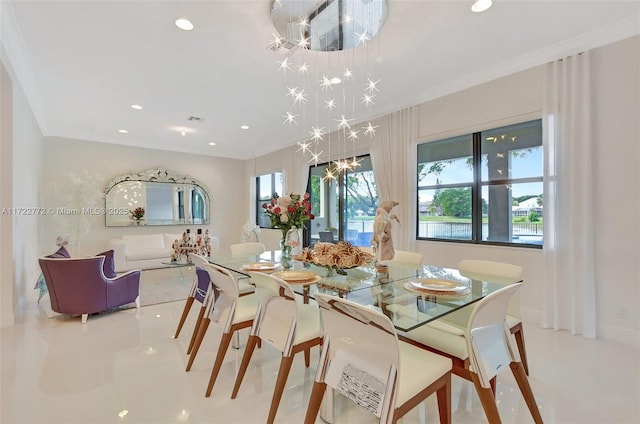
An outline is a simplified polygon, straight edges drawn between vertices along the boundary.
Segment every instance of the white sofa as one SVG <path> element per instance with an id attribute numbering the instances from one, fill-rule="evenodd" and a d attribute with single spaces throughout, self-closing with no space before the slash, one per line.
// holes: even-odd
<path id="1" fill-rule="evenodd" d="M 114 250 L 114 259 L 116 272 L 122 272 L 134 269 L 148 269 L 166 267 L 162 262 L 170 259 L 172 252 L 171 247 L 175 239 L 182 236 L 178 234 L 148 234 L 144 235 L 124 235 L 117 239 L 113 239 L 109 241 L 109 248 Z"/>
<path id="2" fill-rule="evenodd" d="M 110 240 L 109 243 L 109 249 L 114 249 L 115 272 L 123 272 L 134 269 L 149 269 L 166 267 L 167 265 L 162 263 L 170 260 L 172 252 L 171 246 L 176 239 L 182 238 L 182 234 L 148 234 L 144 235 L 124 235 L 119 238 Z M 214 249 L 218 248 L 219 242 L 218 237 L 211 237 L 211 244 Z"/>

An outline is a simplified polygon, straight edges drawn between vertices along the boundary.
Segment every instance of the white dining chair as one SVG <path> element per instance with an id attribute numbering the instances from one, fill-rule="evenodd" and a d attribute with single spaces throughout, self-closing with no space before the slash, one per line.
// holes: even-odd
<path id="1" fill-rule="evenodd" d="M 231 245 L 230 248 L 232 256 L 253 255 L 259 255 L 265 252 L 266 248 L 263 243 L 255 242 L 250 242 L 248 243 L 240 243 Z"/>
<path id="2" fill-rule="evenodd" d="M 210 396 L 229 345 L 235 332 L 244 328 L 251 327 L 257 312 L 259 304 L 273 294 L 258 289 L 252 294 L 240 297 L 236 280 L 231 272 L 227 269 L 208 263 L 202 266 L 208 271 L 211 281 L 207 304 L 207 309 L 200 323 L 196 337 L 187 364 L 186 371 L 190 370 L 196 357 L 208 328 L 211 322 L 221 327 L 223 332 L 205 396 Z"/>
<path id="3" fill-rule="evenodd" d="M 174 338 L 178 338 L 190 311 L 194 301 L 198 301 L 202 305 L 196 319 L 189 345 L 187 350 L 187 354 L 190 354 L 201 321 L 204 315 L 206 308 L 207 296 L 211 284 L 209 275 L 207 271 L 196 265 L 196 277 L 193 283 L 187 298 L 175 333 Z"/>
<path id="4" fill-rule="evenodd" d="M 260 340 L 266 342 L 281 352 L 282 356 L 268 417 L 266 423 L 273 423 L 283 394 L 289 373 L 296 353 L 304 352 L 305 366 L 310 367 L 310 348 L 321 344 L 323 335 L 318 306 L 296 302 L 294 292 L 288 283 L 272 275 L 262 274 L 263 278 L 272 280 L 273 284 L 279 288 L 280 296 L 272 296 L 260 309 L 253 324 L 234 386 L 231 398 L 235 399 L 237 395 L 253 353 L 256 346 Z"/>
<path id="5" fill-rule="evenodd" d="M 390 263 L 397 262 L 415 265 L 422 265 L 424 257 L 422 253 L 408 251 L 396 250 L 393 259 Z"/>
<path id="6" fill-rule="evenodd" d="M 458 269 L 462 275 L 473 280 L 484 281 L 501 284 L 509 284 L 522 280 L 523 268 L 517 265 L 493 261 L 468 259 L 459 262 Z M 523 327 L 520 312 L 519 292 L 515 292 L 510 301 L 507 316 L 507 323 L 516 341 L 518 349 L 526 374 L 529 375 L 529 368 L 525 345 Z M 433 325 L 438 329 L 460 335 L 466 328 L 473 306 L 473 304 L 453 312 L 429 325 Z"/>
<path id="7" fill-rule="evenodd" d="M 483 298 L 472 311 L 466 335 L 466 343 L 469 356 L 471 376 L 485 410 L 490 412 L 486 415 L 490 423 L 499 423 L 500 419 L 494 393 L 491 389 L 490 381 L 502 370 L 508 365 L 511 369 L 520 390 L 535 422 L 542 423 L 542 419 L 514 340 L 506 319 L 509 302 L 521 287 L 522 283 L 517 283 L 505 287 Z"/>
<path id="8" fill-rule="evenodd" d="M 432 394 L 436 392 L 440 423 L 451 423 L 451 360 L 398 340 L 395 328 L 388 317 L 373 309 L 344 299 L 317 293 L 315 298 L 320 306 L 325 334 L 320 359 L 305 418 L 305 424 L 314 424 L 327 387 L 338 392 L 378 417 L 380 423 L 394 423 Z"/>
<path id="9" fill-rule="evenodd" d="M 511 298 L 521 287 L 522 283 L 515 283 L 504 287 L 488 295 L 474 304 L 466 327 L 462 335 L 453 334 L 428 325 L 424 325 L 401 335 L 401 339 L 427 350 L 451 358 L 453 362 L 453 373 L 472 382 L 479 396 L 489 423 L 501 423 L 495 398 L 496 378 L 499 371 L 509 365 L 535 422 L 540 424 L 542 420 L 538 409 L 514 340 L 506 322 L 507 306 Z"/>

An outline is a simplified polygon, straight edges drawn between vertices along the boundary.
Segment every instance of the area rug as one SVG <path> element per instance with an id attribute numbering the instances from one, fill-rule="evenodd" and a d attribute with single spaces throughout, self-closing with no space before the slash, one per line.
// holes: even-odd
<path id="1" fill-rule="evenodd" d="M 195 267 L 183 267 L 181 268 L 170 268 L 151 270 L 146 270 L 142 272 L 140 287 L 140 296 L 141 306 L 146 306 L 183 300 L 187 298 L 195 277 Z"/>

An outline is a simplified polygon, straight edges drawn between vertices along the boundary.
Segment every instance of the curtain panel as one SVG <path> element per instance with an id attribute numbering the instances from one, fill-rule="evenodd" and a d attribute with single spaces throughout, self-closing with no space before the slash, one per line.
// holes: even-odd
<path id="1" fill-rule="evenodd" d="M 417 138 L 418 118 L 418 110 L 415 106 L 406 109 L 387 115 L 377 120 L 373 125 L 379 125 L 378 132 L 371 142 L 371 160 L 377 188 L 379 202 L 390 200 L 398 201 L 399 205 L 394 208 L 393 213 L 400 219 L 400 225 L 394 225 L 392 232 L 395 249 L 406 250 L 415 250 L 415 231 L 409 230 L 414 226 L 416 205 L 415 190 L 416 169 L 415 160 L 415 143 Z"/>
<path id="2" fill-rule="evenodd" d="M 297 194 L 304 194 L 307 188 L 307 184 L 309 172 L 309 164 L 302 154 L 297 153 L 298 144 L 288 147 L 284 152 L 283 170 L 284 174 L 284 194 L 288 194 L 292 193 Z"/>
<path id="3" fill-rule="evenodd" d="M 594 141 L 592 137 L 591 117 L 590 66 L 589 51 L 545 65 L 543 120 L 543 144 L 545 153 L 544 228 L 545 241 L 543 251 L 545 263 L 544 299 L 541 325 L 546 328 L 570 330 L 572 334 L 580 334 L 587 338 L 596 338 L 596 318 L 594 266 L 594 221 L 593 216 L 594 202 L 592 191 L 594 186 L 593 159 Z"/>

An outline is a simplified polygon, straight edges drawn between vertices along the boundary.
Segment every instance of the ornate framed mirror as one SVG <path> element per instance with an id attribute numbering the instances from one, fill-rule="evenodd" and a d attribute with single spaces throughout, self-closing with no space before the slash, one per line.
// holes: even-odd
<path id="1" fill-rule="evenodd" d="M 121 175 L 111 180 L 105 187 L 106 219 L 106 227 L 145 225 L 166 225 L 209 224 L 210 198 L 208 192 L 201 183 L 194 179 L 163 168 L 157 168 L 135 173 Z"/>

